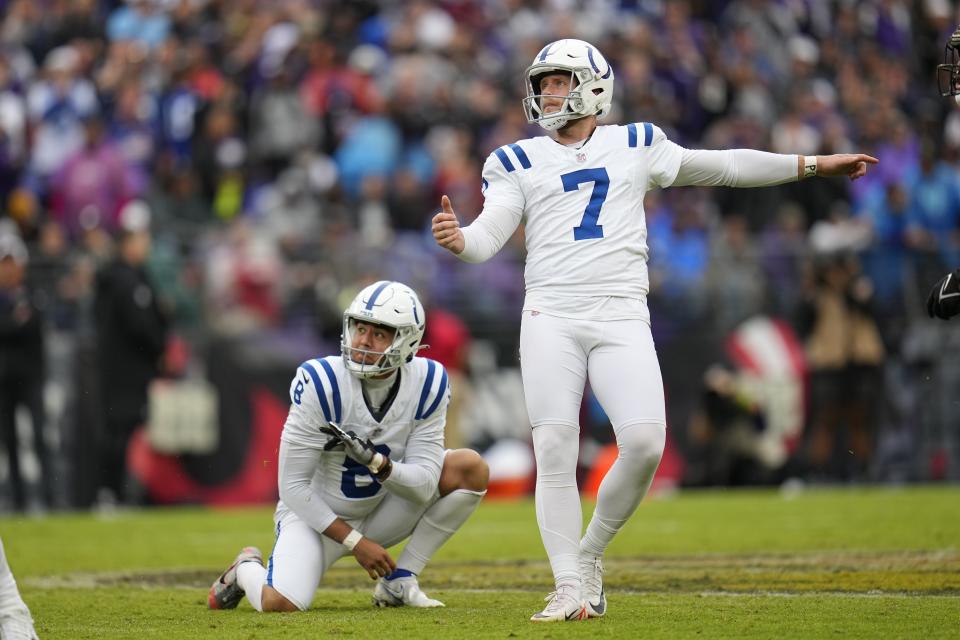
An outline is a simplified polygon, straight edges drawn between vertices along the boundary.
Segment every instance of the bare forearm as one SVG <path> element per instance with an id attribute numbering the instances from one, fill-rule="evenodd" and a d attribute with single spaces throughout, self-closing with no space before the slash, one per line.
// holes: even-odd
<path id="1" fill-rule="evenodd" d="M 343 543 L 344 539 L 355 529 L 340 517 L 336 517 L 328 527 L 322 531 L 323 535 L 324 535 L 339 543 Z"/>

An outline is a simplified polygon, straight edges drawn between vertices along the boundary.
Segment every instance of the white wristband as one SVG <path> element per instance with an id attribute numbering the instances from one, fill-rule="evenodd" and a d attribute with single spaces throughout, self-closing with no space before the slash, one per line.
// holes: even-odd
<path id="1" fill-rule="evenodd" d="M 367 466 L 371 473 L 375 475 L 379 472 L 384 464 L 385 460 L 385 456 L 377 451 L 371 461 Z"/>
<path id="2" fill-rule="evenodd" d="M 343 539 L 342 544 L 347 550 L 352 551 L 362 538 L 364 536 L 358 530 L 354 529 Z"/>
<path id="3" fill-rule="evenodd" d="M 803 161 L 803 179 L 817 176 L 817 156 L 804 156 Z"/>

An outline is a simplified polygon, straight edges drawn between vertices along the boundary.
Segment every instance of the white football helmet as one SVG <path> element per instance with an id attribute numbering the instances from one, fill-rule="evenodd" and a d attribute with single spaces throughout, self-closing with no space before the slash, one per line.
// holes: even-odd
<path id="1" fill-rule="evenodd" d="M 379 281 L 363 289 L 353 300 L 344 312 L 341 350 L 346 369 L 356 377 L 367 378 L 381 375 L 396 369 L 413 358 L 419 350 L 425 327 L 425 313 L 416 293 L 404 284 L 390 281 Z M 382 353 L 353 348 L 353 331 L 356 321 L 360 321 L 390 327 L 396 330 L 393 342 L 389 348 Z M 365 364 L 363 356 L 358 363 L 352 357 L 355 353 L 364 356 L 374 354 L 379 356 L 373 364 Z"/>
<path id="2" fill-rule="evenodd" d="M 601 118 L 609 112 L 612 103 L 614 80 L 612 68 L 596 47 L 584 41 L 575 39 L 563 39 L 549 44 L 540 51 L 525 72 L 527 97 L 522 101 L 528 122 L 536 122 L 546 130 L 556 130 L 571 120 L 593 115 Z M 553 73 L 568 73 L 571 77 L 569 93 L 560 109 L 556 113 L 544 114 L 541 107 L 543 97 L 540 93 L 540 77 Z"/>

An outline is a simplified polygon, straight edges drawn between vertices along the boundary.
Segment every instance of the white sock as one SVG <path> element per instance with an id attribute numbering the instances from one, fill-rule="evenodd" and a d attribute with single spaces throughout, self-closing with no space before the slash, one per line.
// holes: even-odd
<path id="1" fill-rule="evenodd" d="M 576 466 L 579 450 L 578 429 L 564 425 L 541 425 L 532 430 L 537 467 L 537 477 L 535 499 L 537 519 L 543 543 L 550 562 L 556 586 L 567 585 L 579 593 L 580 577 L 578 566 L 580 533 L 582 529 L 582 515 L 579 492 L 576 482 Z"/>
<path id="2" fill-rule="evenodd" d="M 665 446 L 665 425 L 655 424 L 630 424 L 616 432 L 619 455 L 600 484 L 595 511 L 580 545 L 584 552 L 598 556 L 602 555 L 613 538 L 637 508 L 650 487 Z"/>
<path id="3" fill-rule="evenodd" d="M 22 599 L 12 572 L 7 562 L 1 539 L 0 541 L 0 613 L 8 613 L 16 611 L 28 611 L 26 604 Z"/>
<path id="4" fill-rule="evenodd" d="M 458 489 L 439 499 L 423 514 L 413 531 L 407 544 L 397 561 L 397 567 L 419 575 L 439 548 L 461 527 L 476 509 L 486 492 Z"/>
<path id="5" fill-rule="evenodd" d="M 387 548 L 394 546 L 412 534 L 426 508 L 422 505 L 418 505 L 395 494 L 388 494 L 369 517 L 358 527 L 364 536 Z"/>
<path id="6" fill-rule="evenodd" d="M 266 568 L 257 562 L 251 561 L 240 563 L 236 569 L 238 585 L 243 589 L 248 600 L 255 610 L 262 612 L 262 589 L 266 581 Z"/>

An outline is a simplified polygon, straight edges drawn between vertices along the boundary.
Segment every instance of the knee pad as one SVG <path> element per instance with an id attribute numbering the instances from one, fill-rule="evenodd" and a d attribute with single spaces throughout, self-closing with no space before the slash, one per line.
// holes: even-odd
<path id="1" fill-rule="evenodd" d="M 535 428 L 532 433 L 537 467 L 541 476 L 543 472 L 575 472 L 579 453 L 579 438 L 578 430 L 568 426 L 558 425 L 544 425 Z"/>
<path id="2" fill-rule="evenodd" d="M 665 447 L 665 425 L 658 423 L 637 423 L 620 428 L 616 432 L 616 438 L 621 458 L 641 465 L 654 464 L 659 462 Z"/>

